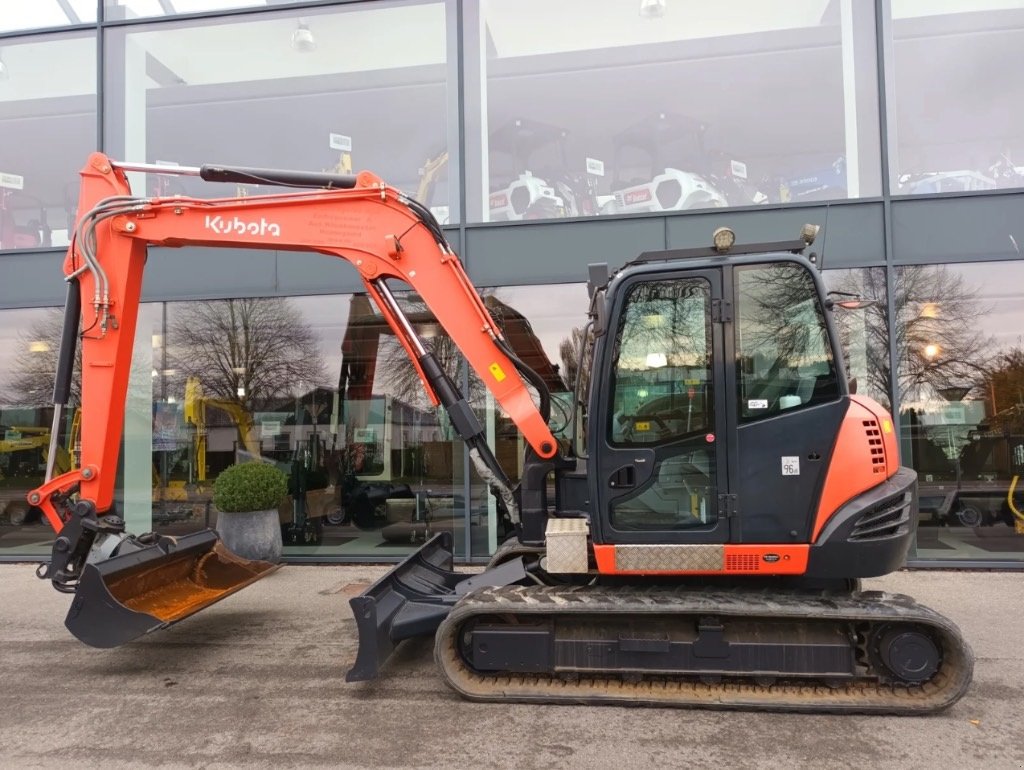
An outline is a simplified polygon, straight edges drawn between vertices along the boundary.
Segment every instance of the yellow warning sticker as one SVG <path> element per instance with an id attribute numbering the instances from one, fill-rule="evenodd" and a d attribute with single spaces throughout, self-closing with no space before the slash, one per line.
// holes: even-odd
<path id="1" fill-rule="evenodd" d="M 499 364 L 495 362 L 490 365 L 489 369 L 491 373 L 494 377 L 496 381 L 501 382 L 507 377 L 503 370 Z"/>
<path id="2" fill-rule="evenodd" d="M 645 432 L 651 430 L 651 423 L 646 421 L 640 422 L 635 422 L 635 430 L 639 432 Z"/>
<path id="3" fill-rule="evenodd" d="M 887 434 L 892 433 L 893 427 L 892 423 L 889 419 L 884 419 L 882 423 L 882 428 L 884 433 Z"/>

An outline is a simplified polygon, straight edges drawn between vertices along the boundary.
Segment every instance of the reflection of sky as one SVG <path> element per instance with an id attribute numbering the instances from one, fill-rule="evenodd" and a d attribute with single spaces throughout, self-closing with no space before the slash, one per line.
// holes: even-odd
<path id="1" fill-rule="evenodd" d="M 588 301 L 585 283 L 526 287 L 500 288 L 495 292 L 498 298 L 528 318 L 534 331 L 552 362 L 560 364 L 559 345 L 569 334 L 573 326 L 581 326 L 585 323 Z M 292 296 L 289 301 L 300 313 L 315 339 L 326 368 L 326 387 L 336 385 L 340 371 L 341 345 L 349 319 L 351 295 Z M 28 342 L 28 329 L 54 310 L 46 308 L 0 310 L 0 393 L 8 386 L 19 352 Z M 139 335 L 159 335 L 159 313 L 153 316 L 153 325 L 142 320 L 148 310 L 159 306 L 146 303 L 140 314 Z M 378 367 L 378 375 L 385 373 Z"/>
<path id="2" fill-rule="evenodd" d="M 945 270 L 962 276 L 967 287 L 977 291 L 979 304 L 990 311 L 980 319 L 980 331 L 994 339 L 994 348 L 1001 349 L 1016 345 L 1024 345 L 1024 287 L 1024 268 L 1024 263 L 998 262 L 966 265 L 948 265 Z M 492 290 L 496 297 L 524 315 L 553 363 L 561 364 L 559 346 L 574 326 L 584 326 L 589 305 L 585 282 L 552 285 L 503 287 Z M 321 348 L 326 352 L 336 378 L 338 361 L 338 347 L 347 317 L 347 302 L 337 303 L 330 297 L 301 298 L 304 315 L 314 326 L 321 340 Z M 306 309 L 318 308 L 314 317 Z"/>
<path id="3" fill-rule="evenodd" d="M 1024 347 L 1024 262 L 1001 261 L 970 264 L 949 264 L 942 266 L 925 266 L 930 268 L 939 267 L 945 270 L 950 279 L 961 278 L 965 290 L 974 293 L 976 308 L 985 312 L 977 319 L 978 326 L 977 331 L 992 341 L 988 351 L 977 351 L 995 353 L 1015 346 Z M 825 270 L 824 276 L 828 289 L 848 289 L 843 281 L 849 269 Z M 934 303 L 941 318 L 944 297 L 921 296 L 913 298 L 916 303 Z"/>
<path id="4" fill-rule="evenodd" d="M 525 316 L 552 363 L 561 364 L 559 346 L 564 339 L 568 338 L 573 327 L 582 327 L 586 324 L 589 301 L 585 282 L 553 285 L 506 287 L 496 289 L 493 293 L 497 298 Z"/>
<path id="5" fill-rule="evenodd" d="M 326 386 L 337 386 L 340 371 L 341 347 L 348 321 L 351 295 L 292 297 L 292 302 L 301 313 L 304 321 L 309 327 L 317 342 L 321 357 L 324 362 L 327 379 Z"/>
<path id="6" fill-rule="evenodd" d="M 1012 262 L 990 262 L 968 265 L 950 265 L 946 268 L 948 273 L 962 276 L 966 289 L 978 292 L 976 302 L 988 311 L 979 318 L 979 331 L 994 340 L 990 352 L 1003 351 L 1011 347 L 1024 345 L 1024 263 Z M 938 296 L 935 300 L 941 310 L 942 298 Z"/>
<path id="7" fill-rule="evenodd" d="M 968 265 L 949 265 L 945 269 L 963 277 L 966 286 L 977 291 L 979 304 L 990 311 L 979 320 L 980 331 L 994 340 L 993 351 L 1024 345 L 1024 262 L 997 262 Z M 589 303 L 585 283 L 503 287 L 492 290 L 496 297 L 524 315 L 553 363 L 561 364 L 559 346 L 574 327 L 584 325 Z M 340 348 L 350 313 L 350 295 L 321 295 L 289 298 L 313 333 L 326 366 L 327 386 L 337 383 L 340 364 Z M 28 343 L 28 330 L 53 309 L 32 308 L 0 311 L 0 393 L 8 387 L 19 351 Z M 943 298 L 935 298 L 940 306 Z"/>
<path id="8" fill-rule="evenodd" d="M 493 292 L 497 298 L 525 316 L 551 361 L 560 365 L 559 346 L 574 326 L 584 326 L 589 301 L 585 283 L 574 284 L 510 287 L 499 288 Z M 291 298 L 314 334 L 327 367 L 328 385 L 337 384 L 340 368 L 340 349 L 348 321 L 350 306 L 350 295 L 297 297 Z"/>
<path id="9" fill-rule="evenodd" d="M 1020 0 L 971 0 L 967 2 L 963 0 L 892 0 L 891 12 L 894 19 L 962 13 L 967 10 L 974 11 L 981 11 L 1003 9 L 1016 9 L 1021 7 Z"/>
<path id="10" fill-rule="evenodd" d="M 47 26 L 62 26 L 77 22 L 93 22 L 96 17 L 96 3 L 92 0 L 70 0 L 69 5 L 78 19 L 73 19 L 62 9 L 59 0 L 32 0 L 28 3 L 24 0 L 0 0 L 0 14 L 3 20 L 0 29 L 18 29 Z"/>

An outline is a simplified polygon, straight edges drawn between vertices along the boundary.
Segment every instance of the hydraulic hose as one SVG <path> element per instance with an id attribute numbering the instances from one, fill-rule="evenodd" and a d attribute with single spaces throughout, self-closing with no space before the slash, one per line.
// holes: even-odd
<path id="1" fill-rule="evenodd" d="M 546 424 L 550 420 L 551 404 L 551 394 L 546 384 L 539 374 L 519 358 L 504 339 L 495 340 L 498 345 L 520 373 L 537 391 L 540 402 L 537 408 Z"/>

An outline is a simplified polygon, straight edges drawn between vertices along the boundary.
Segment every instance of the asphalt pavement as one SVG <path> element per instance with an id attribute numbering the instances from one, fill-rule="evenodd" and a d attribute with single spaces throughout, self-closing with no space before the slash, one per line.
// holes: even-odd
<path id="1" fill-rule="evenodd" d="M 346 600 L 387 568 L 372 566 L 290 566 L 170 629 L 110 651 L 82 646 L 62 625 L 70 599 L 34 577 L 32 565 L 0 565 L 0 768 L 148 768 L 434 767 L 471 768 L 858 768 L 1024 768 L 1024 574 L 985 572 L 905 572 L 867 582 L 865 587 L 906 593 L 957 621 L 977 656 L 974 684 L 964 699 L 943 714 L 926 717 L 829 716 L 647 708 L 479 704 L 463 701 L 435 673 L 430 640 L 404 642 L 374 683 L 345 684 L 344 674 L 355 658 L 356 632 Z"/>

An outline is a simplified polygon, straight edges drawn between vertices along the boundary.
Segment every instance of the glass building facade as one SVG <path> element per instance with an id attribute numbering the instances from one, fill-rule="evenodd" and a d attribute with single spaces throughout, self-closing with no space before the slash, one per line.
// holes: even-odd
<path id="1" fill-rule="evenodd" d="M 45 557 L 53 534 L 23 496 L 41 481 L 52 421 L 50 400 L 63 301 L 60 267 L 77 203 L 77 172 L 90 151 L 156 165 L 217 163 L 323 171 L 369 169 L 432 208 L 518 355 L 539 372 L 555 396 L 551 428 L 565 435 L 587 307 L 587 264 L 621 265 L 643 251 L 703 245 L 717 226 L 730 225 L 743 243 L 793 239 L 805 221 L 823 226 L 815 248 L 828 288 L 870 300 L 866 307 L 836 313 L 847 368 L 861 392 L 892 408 L 900 430 L 902 460 L 919 472 L 921 520 L 911 564 L 1024 567 L 1024 341 L 1024 259 L 1024 134 L 1019 129 L 1024 92 L 1024 0 L 700 0 L 457 0 L 336 2 L 285 0 L 43 0 L 0 4 L 0 484 L 0 559 Z M 229 464 L 258 456 L 288 472 L 294 493 L 279 508 L 286 533 L 300 498 L 314 526 L 286 542 L 286 556 L 298 560 L 386 560 L 403 556 L 434 532 L 451 530 L 461 559 L 484 560 L 508 533 L 445 416 L 426 399 L 410 364 L 349 265 L 320 255 L 192 247 L 149 251 L 116 501 L 131 530 L 185 533 L 216 524 L 211 483 Z M 468 395 L 503 466 L 514 479 L 521 471 L 523 439 L 438 328 L 428 309 L 410 292 L 399 296 L 420 334 Z M 265 185 L 218 186 L 170 174 L 133 174 L 135 192 L 205 196 L 259 194 Z M 77 411 L 73 403 L 62 426 L 58 467 L 76 463 Z"/>

